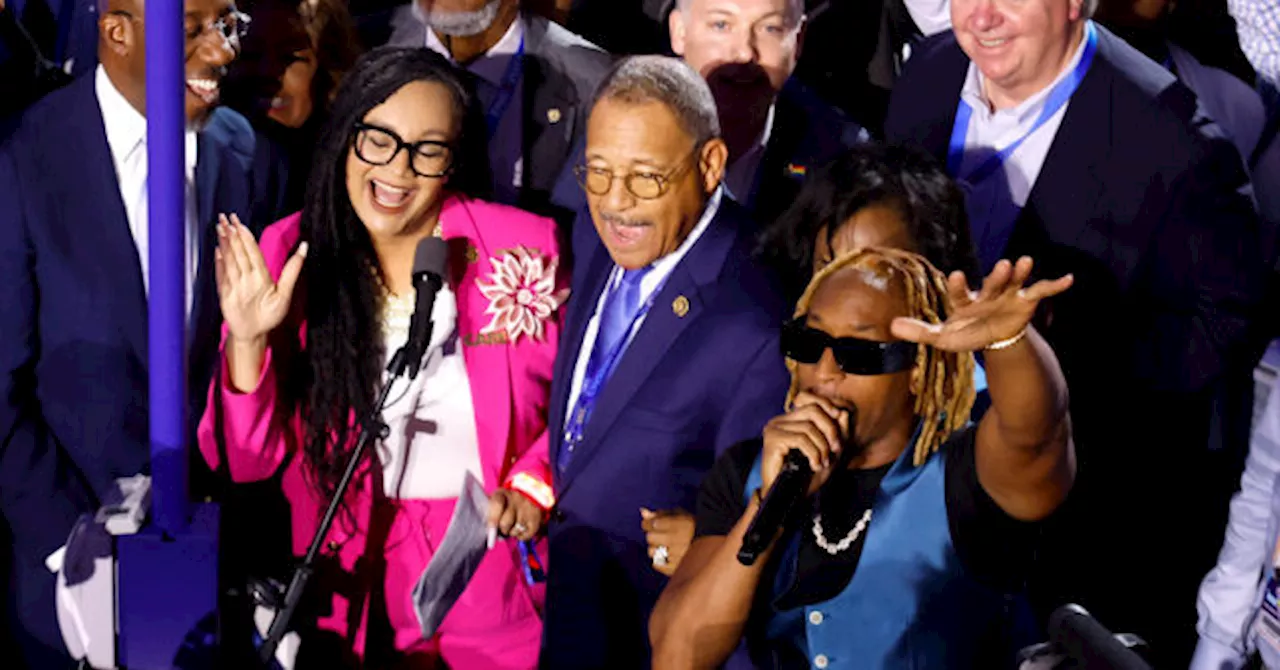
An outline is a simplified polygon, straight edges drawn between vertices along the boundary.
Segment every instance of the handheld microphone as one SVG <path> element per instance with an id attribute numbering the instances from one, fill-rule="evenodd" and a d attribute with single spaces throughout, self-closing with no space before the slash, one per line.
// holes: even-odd
<path id="1" fill-rule="evenodd" d="M 447 242 L 439 238 L 427 237 L 419 242 L 415 251 L 412 279 L 416 294 L 415 310 L 411 319 L 408 339 L 403 349 L 392 359 L 391 372 L 395 377 L 405 372 L 410 379 L 416 378 L 433 331 L 432 313 L 436 297 L 443 284 L 448 252 Z"/>
<path id="2" fill-rule="evenodd" d="M 782 468 L 763 500 L 745 535 L 737 558 L 742 565 L 751 567 L 769 545 L 798 501 L 803 499 L 814 474 L 808 460 L 800 450 L 792 449 L 786 455 Z"/>
<path id="3" fill-rule="evenodd" d="M 1048 626 L 1050 641 L 1054 648 L 1084 668 L 1104 670 L 1152 670 L 1145 660 L 1091 616 L 1084 608 L 1073 603 L 1057 608 L 1050 616 Z"/>

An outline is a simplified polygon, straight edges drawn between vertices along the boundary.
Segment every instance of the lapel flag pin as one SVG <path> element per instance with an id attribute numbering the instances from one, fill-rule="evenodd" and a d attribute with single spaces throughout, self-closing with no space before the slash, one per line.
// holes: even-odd
<path id="1" fill-rule="evenodd" d="M 547 111 L 547 119 L 551 124 L 555 124 L 559 122 L 562 117 L 562 113 L 560 109 L 556 108 L 552 108 Z"/>
<path id="2" fill-rule="evenodd" d="M 683 318 L 689 312 L 690 306 L 689 300 L 685 296 L 681 295 L 675 298 L 672 305 L 673 312 L 678 317 Z"/>
<path id="3" fill-rule="evenodd" d="M 806 166 L 792 163 L 788 163 L 785 168 L 787 175 L 793 177 L 802 177 L 806 176 L 807 170 Z"/>

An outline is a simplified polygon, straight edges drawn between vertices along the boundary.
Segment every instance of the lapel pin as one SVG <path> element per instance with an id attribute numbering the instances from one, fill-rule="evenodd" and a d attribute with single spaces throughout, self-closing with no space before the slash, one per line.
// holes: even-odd
<path id="1" fill-rule="evenodd" d="M 562 117 L 562 111 L 558 108 L 550 108 L 547 112 L 547 119 L 551 124 L 555 124 L 559 122 Z"/>
<path id="2" fill-rule="evenodd" d="M 478 250 L 472 243 L 468 243 L 466 247 L 465 254 L 466 261 L 469 263 L 475 263 L 478 258 Z"/>
<path id="3" fill-rule="evenodd" d="M 794 163 L 788 163 L 785 167 L 786 175 L 792 177 L 805 177 L 807 173 L 807 167 L 803 165 L 798 165 Z"/>
<path id="4" fill-rule="evenodd" d="M 672 305 L 673 312 L 678 317 L 683 318 L 689 312 L 690 306 L 689 300 L 685 296 L 681 295 L 675 298 Z"/>

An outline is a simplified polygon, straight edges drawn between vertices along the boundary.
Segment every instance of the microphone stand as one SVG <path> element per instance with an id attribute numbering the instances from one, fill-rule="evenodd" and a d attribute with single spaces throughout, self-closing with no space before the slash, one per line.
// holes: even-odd
<path id="1" fill-rule="evenodd" d="M 410 379 L 416 377 L 423 353 L 413 346 L 414 339 L 410 338 L 409 342 L 397 350 L 388 366 L 389 378 L 381 389 L 371 412 L 362 422 L 358 438 L 346 468 L 325 511 L 302 562 L 294 571 L 287 589 L 281 596 L 277 585 L 256 584 L 255 600 L 272 600 L 281 604 L 277 608 L 259 651 L 259 657 L 264 666 L 271 667 L 277 648 L 286 633 L 309 580 L 313 574 L 324 539 L 328 535 L 341 502 L 350 486 L 366 448 L 374 436 L 383 437 L 386 429 L 381 419 L 392 385 L 407 374 Z M 432 323 L 427 321 L 427 336 L 420 341 L 429 342 Z"/>

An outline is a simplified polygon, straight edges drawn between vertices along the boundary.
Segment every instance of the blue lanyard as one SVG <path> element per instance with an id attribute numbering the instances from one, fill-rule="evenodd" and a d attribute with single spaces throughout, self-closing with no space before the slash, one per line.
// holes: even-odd
<path id="1" fill-rule="evenodd" d="M 1086 34 L 1084 51 L 1078 64 L 1065 78 L 1052 88 L 1046 98 L 1043 110 L 1031 128 L 1019 138 L 992 156 L 966 175 L 959 174 L 965 151 L 965 144 L 973 109 L 962 99 L 959 103 L 949 145 L 947 160 L 947 170 L 953 177 L 975 184 L 985 179 L 995 172 L 1021 144 L 1065 106 L 1089 70 L 1097 48 L 1097 35 L 1095 25 L 1091 20 L 1086 23 Z"/>
<path id="2" fill-rule="evenodd" d="M 517 50 L 508 63 L 501 82 L 499 91 L 486 111 L 486 121 L 489 137 L 493 137 L 502 118 L 505 114 L 514 96 L 516 86 L 522 74 L 522 67 L 525 45 L 524 37 L 522 36 Z"/>
<path id="3" fill-rule="evenodd" d="M 598 369 L 593 369 L 591 362 L 591 354 L 600 341 L 598 331 L 592 352 L 588 353 L 588 363 L 581 389 L 567 428 L 562 449 L 568 449 L 580 443 L 597 395 L 604 383 L 611 375 L 626 348 L 637 323 L 643 319 L 652 306 L 665 283 L 665 279 L 653 291 L 629 323 L 623 335 L 608 353 L 600 359 L 605 363 Z M 608 311 L 608 305 L 616 296 L 621 280 L 611 288 L 601 315 Z M 560 461 L 567 460 L 563 454 Z"/>

